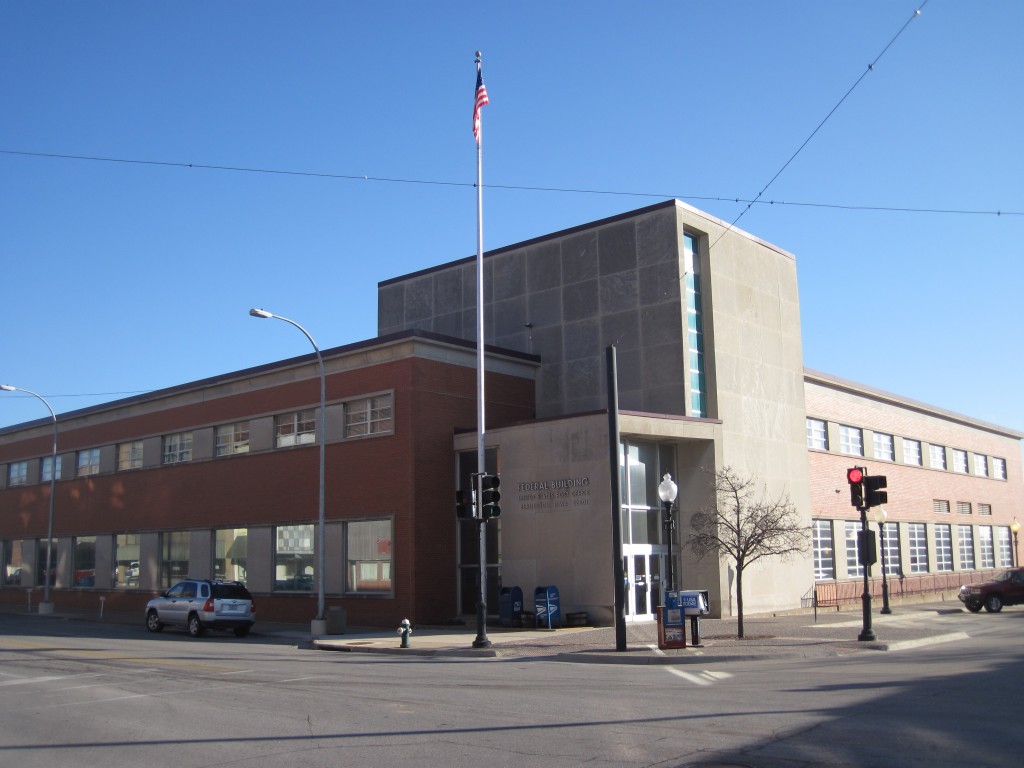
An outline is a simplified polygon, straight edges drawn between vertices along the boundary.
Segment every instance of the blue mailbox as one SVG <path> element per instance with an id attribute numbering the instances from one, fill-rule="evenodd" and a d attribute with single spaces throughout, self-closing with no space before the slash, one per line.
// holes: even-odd
<path id="1" fill-rule="evenodd" d="M 501 626 L 509 627 L 519 624 L 519 619 L 523 609 L 523 593 L 521 588 L 517 586 L 509 588 L 501 588 L 499 596 L 499 622 Z"/>
<path id="2" fill-rule="evenodd" d="M 555 585 L 536 587 L 534 592 L 535 614 L 535 626 L 544 626 L 549 629 L 560 625 L 561 621 L 559 592 Z"/>

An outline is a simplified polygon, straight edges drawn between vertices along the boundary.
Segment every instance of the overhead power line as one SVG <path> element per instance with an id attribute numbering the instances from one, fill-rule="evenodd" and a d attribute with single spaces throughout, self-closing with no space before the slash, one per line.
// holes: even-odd
<path id="1" fill-rule="evenodd" d="M 751 205 L 793 206 L 858 211 L 947 214 L 986 216 L 1024 216 L 1024 211 L 870 205 L 760 199 L 764 191 L 756 198 L 697 195 L 681 193 L 663 193 L 617 190 L 499 184 L 484 184 L 485 188 L 499 190 L 618 196 L 647 197 L 660 199 L 673 198 L 684 200 L 720 202 Z M 475 183 L 306 171 L 139 159 L 66 154 L 0 149 L 0 154 L 29 157 L 194 169 L 216 171 L 316 178 L 350 181 L 363 181 L 385 183 L 476 188 Z"/>

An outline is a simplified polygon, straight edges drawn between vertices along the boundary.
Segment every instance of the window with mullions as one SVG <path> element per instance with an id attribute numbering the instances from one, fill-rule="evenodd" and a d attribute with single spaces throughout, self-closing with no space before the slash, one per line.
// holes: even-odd
<path id="1" fill-rule="evenodd" d="M 8 465 L 8 473 L 7 482 L 8 486 L 14 486 L 27 484 L 28 480 L 28 461 L 20 461 L 18 462 L 13 462 Z"/>
<path id="2" fill-rule="evenodd" d="M 392 522 L 389 518 L 380 520 L 355 521 L 345 523 L 346 592 L 363 594 L 389 594 L 392 590 Z"/>
<path id="3" fill-rule="evenodd" d="M 946 461 L 945 448 L 939 445 L 929 444 L 929 450 L 930 464 L 931 468 L 946 470 Z"/>
<path id="4" fill-rule="evenodd" d="M 77 456 L 77 476 L 88 476 L 98 474 L 100 470 L 100 448 L 92 448 L 78 451 Z"/>
<path id="5" fill-rule="evenodd" d="M 975 463 L 974 464 L 974 471 L 976 476 L 983 477 L 987 477 L 989 473 L 988 466 L 988 460 L 986 455 L 978 454 L 974 454 Z"/>
<path id="6" fill-rule="evenodd" d="M 344 434 L 346 438 L 378 434 L 389 433 L 393 431 L 393 397 L 391 393 L 352 401 L 344 404 Z"/>
<path id="7" fill-rule="evenodd" d="M 244 453 L 248 453 L 250 444 L 250 430 L 248 420 L 231 424 L 217 426 L 215 430 L 215 456 L 219 457 Z"/>
<path id="8" fill-rule="evenodd" d="M 245 584 L 247 580 L 247 528 L 229 528 L 214 530 L 214 579 L 221 581 L 235 581 Z"/>
<path id="9" fill-rule="evenodd" d="M 662 508 L 657 489 L 663 474 L 670 473 L 675 478 L 675 452 L 673 446 L 648 443 L 623 443 L 620 452 L 620 489 L 622 500 L 622 544 L 667 544 L 663 541 Z"/>
<path id="10" fill-rule="evenodd" d="M 992 476 L 997 479 L 1003 480 L 1007 480 L 1006 467 L 1006 463 L 1004 459 L 1000 458 L 992 458 Z"/>
<path id="11" fill-rule="evenodd" d="M 861 523 L 846 521 L 845 526 L 847 573 L 848 577 L 864 576 L 864 568 L 860 561 L 858 547 L 858 533 L 861 529 Z"/>
<path id="12" fill-rule="evenodd" d="M 41 458 L 40 469 L 40 482 L 50 482 L 52 477 L 51 473 L 54 462 L 53 456 L 49 456 Z M 62 465 L 62 458 L 59 454 L 56 458 L 56 478 L 60 480 Z"/>
<path id="13" fill-rule="evenodd" d="M 117 467 L 118 471 L 128 471 L 142 468 L 143 464 L 143 440 L 137 440 L 128 442 L 117 444 Z"/>
<path id="14" fill-rule="evenodd" d="M 996 568 L 994 543 L 993 534 L 993 528 L 990 526 L 980 526 L 978 529 L 978 542 L 979 564 L 981 568 Z"/>
<path id="15" fill-rule="evenodd" d="M 114 577 L 114 586 L 118 588 L 126 588 L 137 589 L 140 585 L 140 571 L 141 535 L 136 533 L 133 534 L 118 534 L 114 536 L 113 549 Z"/>
<path id="16" fill-rule="evenodd" d="M 165 532 L 160 535 L 161 541 L 160 586 L 165 589 L 188 577 L 189 569 L 189 534 L 186 530 L 176 532 Z"/>
<path id="17" fill-rule="evenodd" d="M 840 450 L 842 454 L 857 456 L 863 456 L 863 437 L 861 429 L 845 425 L 841 425 L 839 429 L 840 433 Z"/>
<path id="18" fill-rule="evenodd" d="M 936 568 L 936 572 L 949 572 L 953 570 L 952 542 L 950 525 L 935 525 L 935 540 Z"/>
<path id="19" fill-rule="evenodd" d="M 684 233 L 683 238 L 684 273 L 687 307 L 687 361 L 690 380 L 690 416 L 703 417 L 708 416 L 705 364 L 705 355 L 701 279 L 701 260 L 696 238 L 692 235 Z"/>
<path id="20" fill-rule="evenodd" d="M 894 522 L 888 522 L 883 525 L 881 533 L 881 548 L 884 554 L 885 572 L 888 576 L 899 576 L 902 572 L 899 524 Z"/>
<path id="21" fill-rule="evenodd" d="M 926 529 L 925 524 L 917 523 L 909 523 L 907 527 L 908 531 L 908 552 L 910 559 L 910 574 L 921 574 L 929 572 L 929 560 Z"/>
<path id="22" fill-rule="evenodd" d="M 975 561 L 973 528 L 969 525 L 958 525 L 958 546 L 959 562 L 961 570 L 973 570 L 975 567 Z"/>
<path id="23" fill-rule="evenodd" d="M 959 473 L 968 473 L 968 467 L 967 452 L 959 449 L 952 449 L 953 461 L 953 471 Z"/>
<path id="24" fill-rule="evenodd" d="M 314 528 L 313 524 L 280 526 L 276 528 L 274 559 L 274 591 L 313 591 L 315 575 Z"/>
<path id="25" fill-rule="evenodd" d="M 1013 558 L 1013 552 L 1011 544 L 1011 531 L 1009 527 L 1000 527 L 996 529 L 998 538 L 997 543 L 997 551 L 999 563 L 997 567 L 1012 567 L 1014 563 Z"/>
<path id="26" fill-rule="evenodd" d="M 894 439 L 893 435 L 883 433 L 875 432 L 873 437 L 874 449 L 874 458 L 879 460 L 890 461 L 894 461 L 895 457 L 894 444 Z"/>
<path id="27" fill-rule="evenodd" d="M 91 535 L 86 537 L 74 537 L 73 542 L 73 551 L 74 567 L 73 582 L 75 587 L 94 587 L 96 575 L 96 537 Z"/>
<path id="28" fill-rule="evenodd" d="M 2 541 L 2 554 L 0 552 L 2 572 L 2 586 L 9 587 L 22 587 L 23 567 L 23 550 L 24 542 L 20 540 Z M 24 573 L 25 585 L 30 585 L 30 573 Z"/>
<path id="29" fill-rule="evenodd" d="M 806 420 L 807 447 L 810 449 L 828 451 L 827 430 L 826 421 L 818 419 L 808 418 Z"/>
<path id="30" fill-rule="evenodd" d="M 181 463 L 190 461 L 192 457 L 192 448 L 193 436 L 191 431 L 166 435 L 162 439 L 162 463 L 166 465 Z"/>
<path id="31" fill-rule="evenodd" d="M 920 441 L 904 438 L 903 443 L 903 463 L 908 465 L 921 466 L 922 462 L 921 444 Z"/>
<path id="32" fill-rule="evenodd" d="M 812 543 L 814 574 L 815 580 L 829 580 L 835 578 L 835 571 L 832 520 L 813 520 L 812 525 Z"/>
<path id="33" fill-rule="evenodd" d="M 279 448 L 295 446 L 314 443 L 316 439 L 316 409 L 307 409 L 301 411 L 278 415 L 275 419 L 276 445 Z"/>

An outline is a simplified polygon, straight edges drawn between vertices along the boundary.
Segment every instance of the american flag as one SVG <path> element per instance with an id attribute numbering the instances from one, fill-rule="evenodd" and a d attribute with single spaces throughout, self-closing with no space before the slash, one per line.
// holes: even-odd
<path id="1" fill-rule="evenodd" d="M 473 131 L 474 137 L 479 145 L 480 139 L 480 129 L 481 125 L 480 118 L 481 107 L 489 103 L 488 95 L 482 77 L 482 71 L 478 66 L 478 72 L 475 96 L 475 103 L 473 117 Z"/>

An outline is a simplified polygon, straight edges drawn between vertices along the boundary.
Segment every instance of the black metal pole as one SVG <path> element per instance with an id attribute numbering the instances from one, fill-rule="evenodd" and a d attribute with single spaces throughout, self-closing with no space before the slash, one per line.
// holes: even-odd
<path id="1" fill-rule="evenodd" d="M 625 619 L 625 573 L 623 565 L 621 519 L 620 458 L 620 440 L 618 416 L 617 362 L 615 345 L 611 344 L 606 350 L 610 476 L 614 594 L 614 608 L 616 651 L 623 652 L 627 650 L 627 643 Z"/>
<path id="2" fill-rule="evenodd" d="M 862 595 L 862 606 L 863 612 L 862 631 L 858 637 L 858 641 L 872 641 L 877 638 L 872 628 L 870 582 L 870 566 L 867 562 L 868 523 L 867 518 L 867 507 L 860 507 L 862 525 L 859 552 L 861 562 L 864 569 L 864 587 Z"/>
<path id="3" fill-rule="evenodd" d="M 892 612 L 890 607 L 886 568 L 886 550 L 884 528 L 885 522 L 879 524 L 881 555 L 882 587 L 882 592 L 883 606 L 880 612 L 882 614 L 891 614 Z"/>
<path id="4" fill-rule="evenodd" d="M 667 548 L 666 590 L 673 591 L 674 587 L 673 542 L 674 518 L 673 515 L 673 501 L 663 501 L 665 516 L 664 525 L 666 530 Z"/>
<path id="5" fill-rule="evenodd" d="M 480 562 L 479 567 L 479 577 L 477 609 L 477 635 L 472 644 L 473 648 L 489 648 L 491 644 L 486 632 L 487 600 L 486 590 L 487 586 L 486 570 L 487 566 L 486 535 L 486 520 L 483 516 L 483 487 L 481 478 L 486 470 L 481 466 L 473 479 L 475 490 L 475 512 L 478 517 L 475 521 L 477 525 Z"/>

